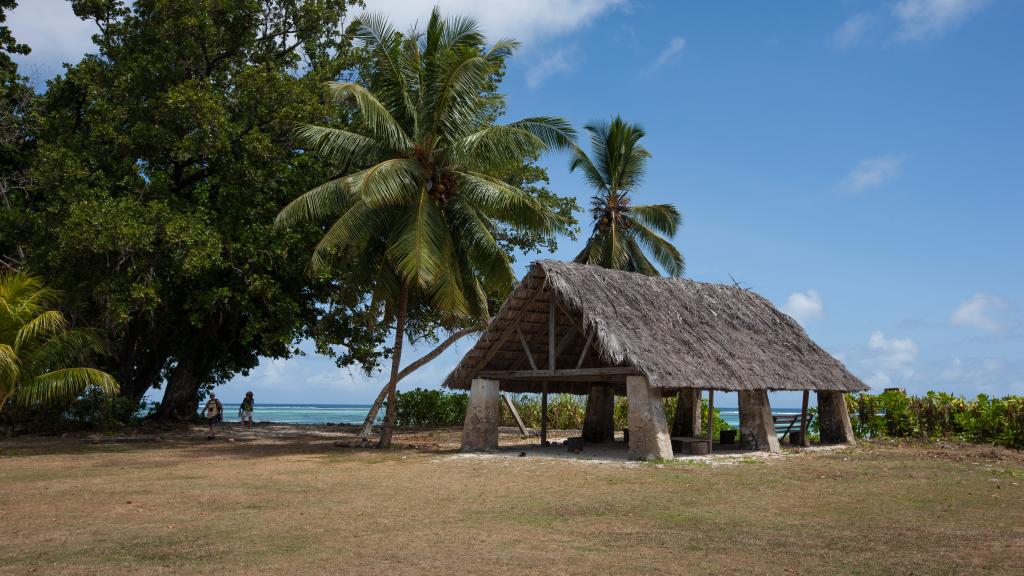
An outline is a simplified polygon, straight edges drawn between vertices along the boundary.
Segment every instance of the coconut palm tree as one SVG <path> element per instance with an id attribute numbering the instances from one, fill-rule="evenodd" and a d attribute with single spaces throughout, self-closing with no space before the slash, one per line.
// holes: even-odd
<path id="1" fill-rule="evenodd" d="M 305 222 L 332 222 L 312 254 L 311 269 L 322 270 L 335 254 L 353 254 L 376 273 L 374 301 L 382 303 L 395 328 L 386 417 L 380 445 L 388 446 L 395 418 L 396 389 L 409 304 L 424 304 L 437 313 L 463 319 L 487 319 L 487 295 L 505 295 L 515 282 L 509 258 L 494 236 L 500 226 L 547 234 L 565 227 L 541 202 L 495 176 L 498 167 L 547 149 L 574 147 L 575 132 L 565 120 L 551 117 L 535 117 L 497 126 L 491 121 L 501 98 L 491 95 L 495 76 L 518 43 L 502 39 L 487 48 L 475 20 L 464 17 L 442 18 L 436 7 L 424 32 L 398 33 L 382 15 L 366 15 L 355 23 L 356 34 L 373 56 L 371 89 L 358 83 L 330 83 L 329 90 L 337 99 L 353 102 L 357 113 L 351 129 L 304 124 L 297 134 L 309 151 L 335 160 L 342 175 L 307 192 L 280 211 L 277 225 Z"/>
<path id="2" fill-rule="evenodd" d="M 627 123 L 617 116 L 610 122 L 593 123 L 585 127 L 591 136 L 591 157 L 578 148 L 570 164 L 570 171 L 580 170 L 596 192 L 591 201 L 593 231 L 584 248 L 574 261 L 578 262 L 653 275 L 659 274 L 648 255 L 671 276 L 681 276 L 685 270 L 685 261 L 681 253 L 665 238 L 674 236 L 681 222 L 681 215 L 672 204 L 634 205 L 630 196 L 640 184 L 650 154 L 639 142 L 646 132 L 638 125 Z"/>
<path id="3" fill-rule="evenodd" d="M 97 369 L 78 366 L 90 356 L 103 351 L 102 341 L 98 334 L 90 330 L 70 328 L 64 316 L 53 308 L 58 296 L 56 292 L 45 287 L 40 279 L 20 272 L 1 272 L 0 277 L 0 412 L 10 403 L 22 405 L 42 405 L 73 400 L 91 386 L 111 394 L 118 393 L 118 384 L 112 376 Z"/>

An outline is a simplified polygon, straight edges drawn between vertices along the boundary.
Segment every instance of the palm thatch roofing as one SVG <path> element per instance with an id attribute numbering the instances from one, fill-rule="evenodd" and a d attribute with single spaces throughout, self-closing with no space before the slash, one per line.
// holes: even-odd
<path id="1" fill-rule="evenodd" d="M 651 386 L 668 391 L 686 387 L 732 391 L 756 389 L 862 391 L 869 388 L 809 338 L 800 325 L 760 295 L 739 287 L 674 278 L 655 277 L 580 264 L 547 260 L 535 262 L 476 343 L 444 381 L 450 389 L 468 389 L 474 377 L 500 378 L 502 390 L 518 392 L 551 392 L 586 393 L 596 381 L 610 384 L 622 395 L 626 376 L 631 373 L 646 375 Z M 552 367 L 550 349 L 554 348 L 554 372 L 542 372 Z M 550 339 L 552 309 L 555 338 Z"/>

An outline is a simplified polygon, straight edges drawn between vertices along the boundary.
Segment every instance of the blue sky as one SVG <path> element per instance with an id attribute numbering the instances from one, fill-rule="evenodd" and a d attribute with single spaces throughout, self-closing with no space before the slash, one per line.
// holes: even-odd
<path id="1" fill-rule="evenodd" d="M 735 279 L 765 296 L 798 319 L 814 339 L 873 387 L 901 386 L 915 393 L 933 389 L 968 394 L 1024 394 L 1024 234 L 1019 223 L 1024 209 L 1024 76 L 1022 72 L 1024 3 L 1005 0 L 941 0 L 758 2 L 691 2 L 626 0 L 474 1 L 441 1 L 442 10 L 476 15 L 490 38 L 513 36 L 524 42 L 506 77 L 510 119 L 539 114 L 562 115 L 578 126 L 618 114 L 647 128 L 645 144 L 653 155 L 638 201 L 675 203 L 687 220 L 676 242 L 688 260 L 687 277 L 715 283 Z M 373 398 L 384 380 L 336 368 L 331 361 L 311 355 L 286 361 L 266 361 L 247 378 L 238 378 L 220 389 L 228 400 L 251 388 L 262 402 L 363 402 Z M 90 26 L 77 21 L 61 0 L 31 0 L 10 18 L 14 34 L 37 51 L 21 61 L 37 78 L 45 78 L 89 48 Z M 581 176 L 568 173 L 566 157 L 545 158 L 554 191 L 577 196 L 585 207 L 590 193 Z M 427 17 L 433 2 L 367 0 L 368 8 L 387 12 L 403 27 Z M 435 386 L 470 345 L 467 340 L 403 383 L 402 387 Z M 564 240 L 555 258 L 570 259 L 580 244 Z M 782 394 L 774 402 L 792 406 L 795 397 Z"/>

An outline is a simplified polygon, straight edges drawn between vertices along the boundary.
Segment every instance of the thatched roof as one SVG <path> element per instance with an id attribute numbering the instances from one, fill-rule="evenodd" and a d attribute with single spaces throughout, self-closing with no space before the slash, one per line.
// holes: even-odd
<path id="1" fill-rule="evenodd" d="M 552 297 L 556 305 L 556 369 L 611 367 L 634 368 L 649 379 L 650 385 L 668 390 L 687 387 L 733 391 L 757 389 L 862 391 L 869 388 L 809 338 L 799 324 L 758 294 L 739 287 L 680 279 L 654 277 L 579 264 L 546 260 L 535 262 L 476 343 L 445 381 L 446 388 L 469 389 L 472 378 L 489 373 L 531 369 L 518 332 L 531 351 L 535 363 L 541 370 L 549 368 L 549 309 Z M 547 390 L 584 394 L 594 382 L 565 377 L 560 381 L 548 380 Z M 502 390 L 540 392 L 540 379 L 502 379 Z M 622 391 L 625 375 L 607 377 L 607 382 Z M 597 331 L 589 348 L 585 344 L 592 331 Z"/>

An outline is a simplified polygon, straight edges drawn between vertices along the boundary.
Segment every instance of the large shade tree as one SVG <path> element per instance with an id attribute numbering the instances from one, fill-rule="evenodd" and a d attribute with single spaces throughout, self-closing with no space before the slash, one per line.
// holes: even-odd
<path id="1" fill-rule="evenodd" d="M 374 72 L 370 88 L 355 82 L 329 84 L 330 93 L 339 101 L 355 103 L 358 114 L 351 128 L 306 124 L 297 131 L 312 153 L 332 160 L 342 174 L 294 199 L 278 216 L 278 225 L 327 221 L 331 224 L 313 252 L 310 268 L 320 271 L 340 255 L 374 272 L 373 301 L 385 308 L 384 319 L 394 324 L 390 378 L 387 387 L 387 411 L 380 444 L 389 446 L 396 413 L 396 393 L 407 321 L 416 310 L 454 326 L 483 322 L 488 316 L 489 298 L 504 298 L 515 282 L 509 256 L 499 236 L 508 231 L 545 235 L 568 225 L 549 205 L 502 178 L 504 170 L 543 150 L 573 147 L 574 131 L 566 121 L 551 117 L 535 117 L 497 126 L 492 120 L 501 98 L 493 93 L 494 78 L 518 44 L 504 39 L 487 46 L 475 20 L 461 17 L 445 18 L 435 9 L 424 32 L 399 33 L 381 15 L 366 15 L 354 27 L 372 56 Z"/>
<path id="2" fill-rule="evenodd" d="M 65 293 L 61 308 L 73 323 L 101 328 L 109 335 L 112 355 L 101 365 L 121 382 L 121 394 L 137 402 L 153 386 L 163 386 L 160 417 L 191 418 L 205 389 L 254 367 L 261 357 L 288 357 L 311 332 L 329 330 L 344 363 L 372 363 L 380 354 L 377 337 L 353 320 L 352 310 L 360 310 L 368 281 L 357 269 L 341 269 L 329 277 L 308 277 L 305 260 L 287 254 L 307 254 L 321 232 L 313 226 L 273 230 L 272 219 L 297 190 L 307 189 L 329 177 L 335 167 L 295 146 L 294 123 L 344 117 L 349 111 L 322 102 L 322 82 L 350 74 L 359 58 L 341 29 L 352 1 L 288 0 L 133 0 L 73 1 L 78 16 L 97 23 L 94 51 L 50 81 L 37 106 L 38 122 L 27 183 L 6 198 L 10 207 L 0 222 L 0 261 L 17 261 Z"/>
<path id="3" fill-rule="evenodd" d="M 75 399 L 91 386 L 108 393 L 116 393 L 119 386 L 111 375 L 92 367 L 84 366 L 105 350 L 104 342 L 98 333 L 88 329 L 72 328 L 65 317 L 55 308 L 59 298 L 59 293 L 45 287 L 40 279 L 20 272 L 1 272 L 0 277 L 0 413 L 10 403 L 26 406 L 62 404 Z"/>
<path id="4" fill-rule="evenodd" d="M 666 238 L 674 236 L 681 222 L 681 215 L 672 204 L 635 205 L 631 197 L 641 183 L 649 153 L 639 142 L 646 133 L 638 125 L 629 123 L 617 116 L 610 122 L 591 123 L 585 127 L 591 138 L 591 155 L 577 149 L 570 165 L 571 171 L 580 170 L 595 192 L 591 199 L 592 232 L 584 248 L 576 258 L 577 262 L 653 275 L 660 274 L 651 259 L 671 276 L 681 276 L 685 270 L 685 260 L 677 248 Z"/>

